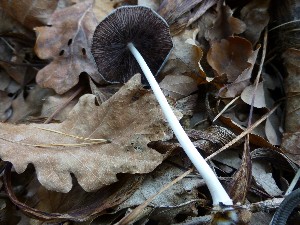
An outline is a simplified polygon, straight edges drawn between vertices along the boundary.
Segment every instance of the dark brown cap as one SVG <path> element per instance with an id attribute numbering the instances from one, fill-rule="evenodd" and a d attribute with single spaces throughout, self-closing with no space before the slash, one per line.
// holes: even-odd
<path id="1" fill-rule="evenodd" d="M 139 73 L 143 74 L 139 65 L 129 50 L 127 46 L 131 41 L 143 57 L 153 74 L 157 75 L 169 54 L 173 46 L 168 25 L 164 19 L 151 9 L 147 7 L 137 6 L 125 6 L 116 9 L 110 14 L 97 26 L 93 36 L 92 48 L 91 49 L 93 55 L 99 71 L 104 80 L 114 83 L 126 83 L 134 74 Z"/>

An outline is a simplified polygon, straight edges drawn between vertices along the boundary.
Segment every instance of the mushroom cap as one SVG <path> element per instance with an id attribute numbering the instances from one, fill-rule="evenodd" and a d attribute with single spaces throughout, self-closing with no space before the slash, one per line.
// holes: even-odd
<path id="1" fill-rule="evenodd" d="M 145 60 L 154 76 L 158 74 L 170 52 L 173 46 L 168 24 L 165 20 L 150 8 L 141 6 L 125 6 L 116 9 L 103 20 L 97 26 L 93 36 L 91 51 L 97 65 L 99 73 L 100 73 L 104 80 L 113 83 L 126 83 L 134 74 L 139 73 L 143 74 L 139 65 L 127 46 L 128 43 L 132 42 Z"/>

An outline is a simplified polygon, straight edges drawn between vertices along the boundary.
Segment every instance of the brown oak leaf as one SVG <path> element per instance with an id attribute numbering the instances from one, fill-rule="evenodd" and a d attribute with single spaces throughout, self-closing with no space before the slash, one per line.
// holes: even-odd
<path id="1" fill-rule="evenodd" d="M 48 26 L 40 27 L 35 28 L 37 35 L 35 50 L 38 56 L 43 59 L 54 59 L 51 63 L 38 72 L 36 79 L 37 83 L 43 87 L 52 88 L 59 94 L 63 94 L 77 84 L 79 80 L 79 75 L 85 72 L 91 76 L 98 83 L 101 79 L 90 51 L 90 46 L 93 32 L 97 24 L 97 20 L 92 10 L 93 5 L 91 1 L 86 1 L 57 11 L 52 15 Z"/>
<path id="2" fill-rule="evenodd" d="M 18 173 L 24 172 L 28 164 L 32 163 L 35 167 L 38 179 L 47 189 L 62 192 L 68 192 L 72 187 L 72 180 L 71 173 L 73 173 L 84 190 L 93 191 L 117 181 L 116 173 L 149 173 L 160 164 L 165 156 L 146 145 L 152 141 L 171 139 L 173 135 L 167 124 L 157 101 L 152 93 L 142 88 L 140 75 L 136 75 L 108 100 L 99 106 L 95 105 L 95 96 L 90 94 L 82 96 L 78 103 L 70 113 L 68 119 L 61 123 L 51 124 L 43 124 L 15 125 L 2 123 L 0 127 L 0 156 L 2 160 L 11 162 Z M 86 139 L 75 138 L 73 136 L 96 139 L 109 139 L 111 143 L 93 144 L 81 144 L 91 142 Z M 52 132 L 44 129 L 50 129 L 54 131 L 63 132 L 64 134 Z M 53 144 L 67 143 L 69 145 L 58 146 Z M 52 147 L 47 146 L 52 143 Z M 77 147 L 71 145 L 77 144 Z"/>

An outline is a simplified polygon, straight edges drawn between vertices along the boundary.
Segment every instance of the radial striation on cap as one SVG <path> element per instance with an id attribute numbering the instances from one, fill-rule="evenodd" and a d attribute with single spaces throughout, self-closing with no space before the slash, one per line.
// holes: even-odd
<path id="1" fill-rule="evenodd" d="M 98 24 L 94 33 L 91 50 L 99 71 L 104 80 L 113 83 L 126 83 L 134 74 L 139 73 L 143 74 L 139 65 L 130 51 L 127 46 L 128 43 L 132 42 L 144 58 L 153 74 L 157 75 L 169 54 L 173 46 L 168 25 L 164 19 L 151 9 L 143 6 L 127 6 L 118 8 L 106 17 L 103 21 Z"/>

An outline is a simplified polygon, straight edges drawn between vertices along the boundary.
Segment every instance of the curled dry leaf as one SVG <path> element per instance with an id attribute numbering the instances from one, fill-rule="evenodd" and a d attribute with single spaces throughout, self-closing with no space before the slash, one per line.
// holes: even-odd
<path id="1" fill-rule="evenodd" d="M 47 189 L 62 192 L 68 192 L 72 187 L 71 173 L 73 173 L 84 190 L 92 191 L 117 181 L 116 173 L 147 173 L 151 171 L 162 162 L 164 155 L 146 146 L 150 141 L 167 140 L 173 137 L 154 95 L 142 88 L 140 75 L 136 75 L 114 95 L 100 106 L 95 105 L 95 95 L 85 95 L 80 98 L 79 102 L 70 113 L 70 117 L 61 124 L 36 124 L 22 125 L 0 124 L 0 156 L 5 161 L 10 161 L 18 173 L 22 173 L 30 162 L 34 165 L 39 180 Z M 90 143 L 88 141 L 40 129 L 50 129 L 85 138 L 104 139 L 109 139 L 112 143 L 84 144 L 81 142 Z M 76 147 L 68 145 L 47 147 L 42 148 L 31 145 L 51 144 L 57 144 L 65 143 L 78 145 Z"/>
<path id="2" fill-rule="evenodd" d="M 293 177 L 298 169 L 294 162 L 284 154 L 274 150 L 265 148 L 259 148 L 254 150 L 250 153 L 253 165 L 252 175 L 253 175 L 255 181 L 271 196 L 276 196 L 281 195 L 282 191 L 279 189 L 278 185 L 275 180 L 277 176 L 273 176 L 274 168 L 280 171 L 275 172 L 282 174 L 282 179 L 289 180 L 288 176 Z"/>
<path id="3" fill-rule="evenodd" d="M 33 28 L 37 26 L 39 26 L 46 25 L 49 17 L 54 11 L 57 8 L 58 0 L 38 0 L 40 1 L 32 0 L 21 1 L 17 0 L 1 0 L 0 5 L 4 10 L 7 13 L 14 18 L 19 22 L 28 28 L 32 29 Z"/>
<path id="4" fill-rule="evenodd" d="M 217 10 L 217 16 L 212 28 L 207 30 L 206 34 L 205 35 L 206 39 L 210 41 L 220 41 L 221 39 L 225 39 L 235 34 L 239 34 L 245 31 L 246 27 L 245 23 L 242 21 L 232 16 L 233 12 L 227 5 L 223 5 L 223 1 L 219 1 L 218 3 Z"/>
<path id="5" fill-rule="evenodd" d="M 229 187 L 229 191 L 230 195 L 234 202 L 239 202 L 244 203 L 246 198 L 246 195 L 250 187 L 251 181 L 251 172 L 252 166 L 250 154 L 250 148 L 249 144 L 245 143 L 244 151 L 243 153 L 242 162 L 239 168 L 235 173 L 233 176 L 233 178 L 230 182 Z"/>
<path id="6" fill-rule="evenodd" d="M 101 79 L 90 51 L 90 46 L 93 32 L 97 24 L 97 21 L 92 10 L 93 5 L 91 1 L 86 1 L 57 11 L 51 17 L 47 27 L 36 27 L 37 37 L 35 48 L 35 50 L 38 56 L 43 59 L 54 59 L 51 63 L 38 72 L 36 79 L 37 83 L 43 87 L 52 88 L 59 94 L 63 94 L 77 84 L 79 80 L 79 75 L 84 72 L 88 74 L 98 83 Z"/>

